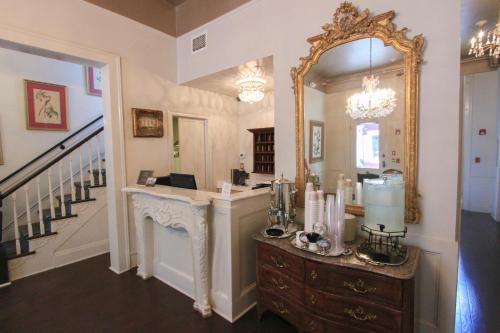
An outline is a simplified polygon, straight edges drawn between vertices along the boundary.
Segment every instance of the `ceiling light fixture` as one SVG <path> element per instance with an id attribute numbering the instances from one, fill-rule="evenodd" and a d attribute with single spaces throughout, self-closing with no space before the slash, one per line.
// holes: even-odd
<path id="1" fill-rule="evenodd" d="M 353 119 L 374 118 L 387 116 L 393 112 L 396 106 L 396 102 L 395 91 L 389 88 L 382 89 L 378 88 L 379 82 L 379 77 L 372 75 L 372 40 L 370 37 L 370 75 L 364 77 L 362 83 L 363 91 L 359 93 L 354 94 L 347 99 L 346 112 Z"/>
<path id="2" fill-rule="evenodd" d="M 265 95 L 264 91 L 266 80 L 263 78 L 264 74 L 260 67 L 256 66 L 256 67 L 242 74 L 242 78 L 236 82 L 239 89 L 239 93 L 238 96 L 241 101 L 246 102 L 252 104 L 261 101 Z"/>
<path id="3" fill-rule="evenodd" d="M 486 24 L 486 20 L 479 20 L 476 24 L 480 29 L 476 36 L 473 36 L 470 41 L 470 46 L 469 50 L 468 55 L 473 55 L 477 58 L 485 56 L 489 57 L 490 66 L 495 68 L 499 66 L 500 50 L 500 22 L 496 24 L 494 28 L 485 32 L 482 27 Z M 499 18 L 500 21 L 500 15 Z"/>

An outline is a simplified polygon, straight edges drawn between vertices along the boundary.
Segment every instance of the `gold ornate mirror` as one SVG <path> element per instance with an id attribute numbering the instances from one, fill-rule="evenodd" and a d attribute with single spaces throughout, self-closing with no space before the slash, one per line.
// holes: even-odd
<path id="1" fill-rule="evenodd" d="M 350 2 L 343 2 L 333 15 L 333 23 L 322 26 L 324 33 L 307 39 L 311 46 L 309 56 L 300 59 L 300 66 L 291 70 L 294 86 L 296 105 L 296 146 L 298 205 L 303 206 L 305 179 L 313 173 L 326 193 L 335 193 L 338 176 L 352 179 L 354 184 L 367 178 L 381 178 L 388 174 L 400 174 L 404 182 L 405 223 L 419 223 L 417 180 L 418 107 L 419 71 L 424 43 L 422 34 L 411 38 L 406 37 L 406 28 L 397 31 L 392 21 L 395 15 L 394 10 L 373 17 L 367 9 L 360 13 Z M 363 206 L 348 205 L 345 210 L 356 215 L 364 215 Z"/>

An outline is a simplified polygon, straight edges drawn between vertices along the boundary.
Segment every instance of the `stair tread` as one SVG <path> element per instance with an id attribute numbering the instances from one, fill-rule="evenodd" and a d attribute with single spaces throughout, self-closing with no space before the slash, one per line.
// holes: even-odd
<path id="1" fill-rule="evenodd" d="M 11 240 L 5 241 L 1 243 L 4 248 L 5 253 L 8 260 L 9 260 L 25 256 L 30 255 L 35 253 L 35 251 L 29 251 L 29 243 L 27 240 L 21 239 L 20 240 L 21 251 L 20 254 L 16 254 L 16 245 L 15 240 Z"/>
<path id="2" fill-rule="evenodd" d="M 92 201 L 96 201 L 96 199 L 94 198 L 79 199 L 80 196 L 81 198 L 81 193 L 80 195 L 76 195 L 76 200 L 72 200 L 72 195 L 70 194 L 65 194 L 64 197 L 64 201 L 67 202 L 76 203 Z M 59 195 L 55 197 L 59 202 L 61 197 L 60 195 Z"/>

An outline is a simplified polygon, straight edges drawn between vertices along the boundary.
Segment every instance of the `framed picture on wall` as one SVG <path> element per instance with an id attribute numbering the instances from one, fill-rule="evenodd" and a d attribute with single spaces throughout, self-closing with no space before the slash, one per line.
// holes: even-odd
<path id="1" fill-rule="evenodd" d="M 320 121 L 310 120 L 310 124 L 309 155 L 309 159 L 310 163 L 318 162 L 324 160 L 324 122 Z"/>
<path id="2" fill-rule="evenodd" d="M 87 94 L 101 97 L 102 95 L 102 81 L 101 70 L 98 68 L 91 66 L 85 66 L 86 83 L 87 87 Z"/>
<path id="3" fill-rule="evenodd" d="M 28 80 L 25 80 L 26 107 L 27 119 L 27 129 L 34 130 L 57 130 L 68 131 L 68 121 L 67 90 L 66 86 Z"/>
<path id="4" fill-rule="evenodd" d="M 163 111 L 143 109 L 133 108 L 132 110 L 133 132 L 134 137 L 163 137 Z"/>

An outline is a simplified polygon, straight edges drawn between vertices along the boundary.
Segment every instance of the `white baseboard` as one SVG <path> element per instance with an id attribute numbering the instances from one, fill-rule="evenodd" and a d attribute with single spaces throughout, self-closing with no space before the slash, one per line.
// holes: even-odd
<path id="1" fill-rule="evenodd" d="M 103 240 L 97 241 L 73 248 L 67 249 L 54 253 L 53 266 L 54 268 L 63 266 L 83 260 L 102 254 L 109 252 L 109 242 L 107 238 Z"/>
<path id="2" fill-rule="evenodd" d="M 1 284 L 0 287 L 0 288 L 4 288 L 9 286 L 13 283 L 10 282 L 6 282 L 8 283 Z"/>

